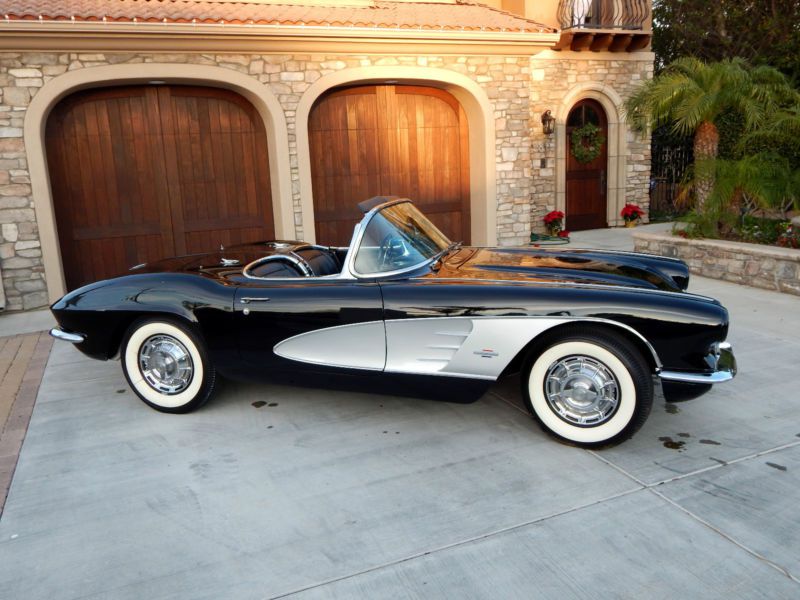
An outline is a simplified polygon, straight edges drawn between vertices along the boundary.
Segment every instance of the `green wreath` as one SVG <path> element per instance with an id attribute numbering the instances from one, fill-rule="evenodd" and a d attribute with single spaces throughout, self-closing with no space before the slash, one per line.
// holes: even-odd
<path id="1" fill-rule="evenodd" d="M 579 163 L 584 164 L 590 163 L 600 156 L 605 139 L 601 132 L 601 128 L 594 124 L 590 123 L 586 123 L 583 127 L 573 130 L 571 134 L 571 144 L 572 154 Z"/>

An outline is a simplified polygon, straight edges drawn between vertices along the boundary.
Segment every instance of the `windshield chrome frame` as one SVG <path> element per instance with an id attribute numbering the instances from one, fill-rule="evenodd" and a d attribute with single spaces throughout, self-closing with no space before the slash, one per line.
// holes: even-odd
<path id="1" fill-rule="evenodd" d="M 354 265 L 356 252 L 360 246 L 367 226 L 374 216 L 383 209 L 396 204 L 407 203 L 414 204 L 409 198 L 398 198 L 376 206 L 363 216 L 360 222 L 355 225 L 353 235 L 342 265 L 340 273 L 333 275 L 317 276 L 315 275 L 297 278 L 293 277 L 275 277 L 263 278 L 246 274 L 247 269 L 267 260 L 287 260 L 293 262 L 287 253 L 258 258 L 242 268 L 244 278 L 254 282 L 279 282 L 330 281 L 345 280 L 374 279 L 394 276 L 412 272 L 434 262 L 447 252 L 447 247 L 424 261 L 402 269 L 371 274 L 363 274 L 356 271 Z M 317 244 L 309 244 L 313 247 L 328 248 Z"/>
<path id="2" fill-rule="evenodd" d="M 413 204 L 409 198 L 399 198 L 382 204 L 373 208 L 366 214 L 357 227 L 347 254 L 345 258 L 343 272 L 347 270 L 349 275 L 353 278 L 358 279 L 374 279 L 378 278 L 391 277 L 415 271 L 438 260 L 450 247 L 443 249 L 424 261 L 411 266 L 391 271 L 379 272 L 370 274 L 360 273 L 355 269 L 355 257 L 363 239 L 364 234 L 371 220 L 380 212 L 384 209 L 397 204 L 408 203 Z M 442 234 L 448 242 L 452 245 L 452 241 Z"/>

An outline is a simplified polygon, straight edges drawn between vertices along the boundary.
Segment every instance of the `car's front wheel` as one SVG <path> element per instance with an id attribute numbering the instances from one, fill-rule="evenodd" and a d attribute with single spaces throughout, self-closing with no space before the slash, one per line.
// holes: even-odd
<path id="1" fill-rule="evenodd" d="M 129 328 L 122 343 L 121 360 L 124 374 L 133 391 L 147 404 L 157 410 L 170 413 L 187 413 L 203 405 L 213 393 L 216 381 L 216 373 L 199 336 L 188 327 L 179 323 L 162 319 L 139 320 Z"/>
<path id="2" fill-rule="evenodd" d="M 618 443 L 630 437 L 643 425 L 652 407 L 653 393 L 652 375 L 647 363 L 636 349 L 623 338 L 600 332 L 587 331 L 570 333 L 549 343 L 530 361 L 523 377 L 523 392 L 529 409 L 545 430 L 559 439 L 581 446 L 594 447 Z"/>

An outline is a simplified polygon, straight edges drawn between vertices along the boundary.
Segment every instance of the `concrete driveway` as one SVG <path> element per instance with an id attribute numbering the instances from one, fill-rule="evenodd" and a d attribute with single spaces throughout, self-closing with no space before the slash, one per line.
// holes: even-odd
<path id="1" fill-rule="evenodd" d="M 0 525 L 0 595 L 4 598 L 332 598 L 800 598 L 800 391 L 796 383 L 800 359 L 800 322 L 797 298 L 695 277 L 690 290 L 720 298 L 732 312 L 732 340 L 741 370 L 736 380 L 693 402 L 668 406 L 658 397 L 649 421 L 633 440 L 611 450 L 591 452 L 560 445 L 547 437 L 521 408 L 517 380 L 501 381 L 476 404 L 460 405 L 386 396 L 232 383 L 202 411 L 181 417 L 152 412 L 128 390 L 117 362 L 92 362 L 67 345 L 57 344 L 51 355 Z M 576 237 L 595 246 L 624 247 L 627 233 L 617 230 Z"/>

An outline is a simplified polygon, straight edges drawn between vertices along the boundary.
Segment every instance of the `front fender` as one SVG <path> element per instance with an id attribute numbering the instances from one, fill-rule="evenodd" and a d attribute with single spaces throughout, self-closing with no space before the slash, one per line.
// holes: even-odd
<path id="1" fill-rule="evenodd" d="M 655 352 L 655 366 L 670 370 L 704 372 L 709 368 L 705 359 L 714 343 L 725 341 L 729 320 L 727 310 L 714 300 L 685 293 L 595 285 L 568 285 L 470 280 L 418 280 L 382 283 L 386 320 L 421 319 L 440 317 L 531 317 L 577 323 L 595 320 L 623 328 L 648 344 Z"/>

